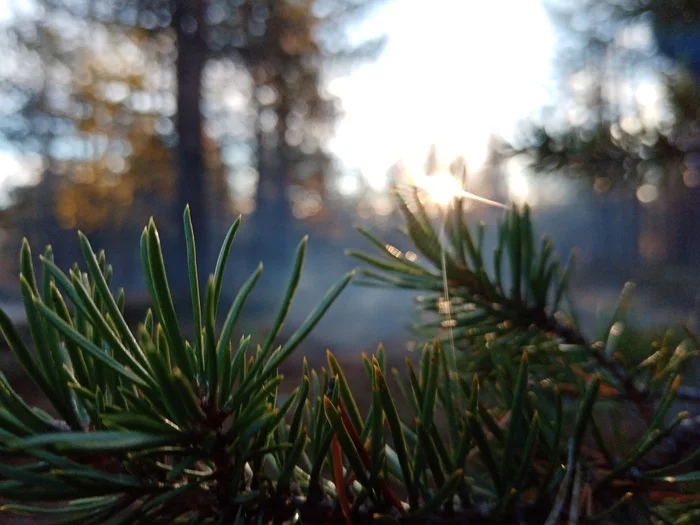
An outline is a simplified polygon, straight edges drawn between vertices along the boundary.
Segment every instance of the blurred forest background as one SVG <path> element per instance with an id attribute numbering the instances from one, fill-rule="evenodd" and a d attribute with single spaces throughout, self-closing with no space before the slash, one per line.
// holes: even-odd
<path id="1" fill-rule="evenodd" d="M 352 226 L 362 224 L 403 248 L 387 180 L 419 185 L 437 200 L 466 172 L 465 189 L 496 201 L 528 201 L 534 208 L 540 232 L 551 234 L 562 258 L 578 247 L 577 294 L 585 323 L 593 328 L 598 309 L 614 307 L 626 279 L 638 281 L 638 320 L 650 324 L 693 318 L 700 287 L 700 72 L 700 8 L 695 0 L 496 0 L 487 24 L 479 19 L 481 2 L 390 0 L 4 0 L 0 40 L 0 153 L 4 173 L 0 190 L 0 305 L 22 320 L 16 278 L 21 237 L 28 237 L 36 255 L 50 243 L 57 263 L 64 268 L 80 259 L 75 228 L 86 232 L 95 248 L 104 248 L 134 312 L 147 301 L 137 247 L 142 228 L 153 214 L 166 244 L 166 264 L 177 297 L 184 298 L 187 284 L 181 216 L 186 202 L 191 206 L 202 273 L 213 267 L 225 230 L 238 214 L 244 214 L 224 295 L 230 298 L 260 259 L 266 270 L 248 311 L 248 329 L 263 328 L 283 292 L 295 246 L 305 233 L 311 234 L 305 274 L 289 323 L 299 323 L 332 282 L 354 265 L 343 249 L 365 247 Z M 338 352 L 369 350 L 380 340 L 400 346 L 408 337 L 411 294 L 354 288 L 343 297 L 316 331 L 319 356 L 326 345 Z M 382 76 L 361 72 L 381 65 L 394 25 L 411 34 L 415 44 L 391 71 L 413 71 L 418 78 L 434 73 L 433 90 L 411 99 L 399 114 L 384 112 L 386 101 L 371 101 L 381 89 Z M 338 154 L 333 147 L 337 132 L 350 124 L 369 136 L 388 119 L 421 139 L 411 160 L 400 155 L 375 166 Z M 501 28 L 519 24 L 522 37 L 539 31 L 518 13 L 540 13 L 554 42 L 554 56 L 537 58 L 552 65 L 538 79 L 546 96 L 541 100 L 525 97 L 517 82 L 504 83 L 505 74 L 526 76 L 535 58 L 517 52 L 519 37 Z M 484 113 L 463 134 L 450 113 L 442 88 L 455 83 L 462 98 Z M 451 19 L 467 33 L 479 25 L 494 36 L 478 47 L 461 32 L 440 28 Z M 473 219 L 494 222 L 501 210 L 472 202 Z M 520 97 L 527 110 L 523 115 L 496 116 L 497 109 Z M 342 84 L 366 108 L 361 119 L 334 86 Z M 449 147 L 429 132 L 443 127 L 451 132 Z M 474 155 L 473 137 L 479 133 L 485 150 Z M 401 10 L 415 13 L 411 23 L 401 26 Z M 445 114 L 428 125 L 424 120 L 441 108 Z M 507 124 L 485 127 L 491 118 Z M 441 71 L 429 67 L 440 56 Z"/>

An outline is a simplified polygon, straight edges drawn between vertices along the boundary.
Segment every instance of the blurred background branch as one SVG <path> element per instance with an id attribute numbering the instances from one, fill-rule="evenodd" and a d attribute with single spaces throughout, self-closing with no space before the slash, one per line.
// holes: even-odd
<path id="1" fill-rule="evenodd" d="M 618 187 L 631 188 L 638 193 L 642 202 L 651 202 L 659 191 L 678 192 L 700 185 L 698 154 L 698 114 L 700 67 L 700 33 L 697 26 L 698 7 L 692 2 L 671 2 L 663 0 L 587 0 L 583 1 L 549 0 L 546 5 L 562 43 L 555 65 L 559 80 L 557 95 L 539 118 L 524 124 L 520 139 L 505 147 L 506 155 L 522 155 L 535 172 L 560 174 L 589 180 L 600 194 Z"/>

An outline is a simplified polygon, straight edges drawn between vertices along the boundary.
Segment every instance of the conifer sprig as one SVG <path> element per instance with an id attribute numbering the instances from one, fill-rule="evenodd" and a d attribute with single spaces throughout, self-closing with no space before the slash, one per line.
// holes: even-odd
<path id="1" fill-rule="evenodd" d="M 64 524 L 140 524 L 163 523 L 239 524 L 316 523 L 469 523 L 473 524 L 558 523 L 692 523 L 697 515 L 700 473 L 692 467 L 697 452 L 648 469 L 644 463 L 689 416 L 672 413 L 684 366 L 696 351 L 691 337 L 676 347 L 666 341 L 637 364 L 621 369 L 656 394 L 646 429 L 619 448 L 600 421 L 621 398 L 623 382 L 591 352 L 595 345 L 569 339 L 547 322 L 531 323 L 534 309 L 569 331 L 578 328 L 553 316 L 567 286 L 545 245 L 541 253 L 529 247 L 529 211 L 510 210 L 499 245 L 501 263 L 520 256 L 519 274 L 509 267 L 510 279 L 485 271 L 482 234 L 468 241 L 466 223 L 454 221 L 452 234 L 463 251 L 435 257 L 441 240 L 431 234 L 421 209 L 404 206 L 410 230 L 436 266 L 430 269 L 396 256 L 394 249 L 368 274 L 378 282 L 427 289 L 448 277 L 453 319 L 463 331 L 455 338 L 464 352 L 455 371 L 438 336 L 425 345 L 416 365 L 408 360 L 405 374 L 388 369 L 385 349 L 362 359 L 372 394 L 364 405 L 356 397 L 357 389 L 331 352 L 320 374 L 303 362 L 301 384 L 282 397 L 280 368 L 351 280 L 352 272 L 338 282 L 284 345 L 274 347 L 301 274 L 307 239 L 300 243 L 281 307 L 269 335 L 257 346 L 248 335 L 234 338 L 236 322 L 261 273 L 259 267 L 238 292 L 220 329 L 215 322 L 227 263 L 239 222 L 230 229 L 209 284 L 201 291 L 189 213 L 184 218 L 195 330 L 191 340 L 184 336 L 172 298 L 155 223 L 150 222 L 141 239 L 142 260 L 152 306 L 134 333 L 124 321 L 124 293 L 111 291 L 111 269 L 103 253 L 95 253 L 86 237 L 80 238 L 87 269 L 62 272 L 45 252 L 41 282 L 35 276 L 28 243 L 23 246 L 21 278 L 31 338 L 28 345 L 4 312 L 0 312 L 0 330 L 32 382 L 51 400 L 59 420 L 25 402 L 0 372 L 0 490 L 2 519 L 10 513 L 52 517 Z"/>
<path id="2" fill-rule="evenodd" d="M 406 252 L 382 241 L 366 230 L 359 230 L 378 250 L 378 256 L 352 251 L 348 253 L 364 263 L 358 284 L 410 289 L 425 293 L 415 299 L 423 314 L 414 329 L 420 337 L 438 336 L 441 344 L 454 345 L 460 352 L 462 371 L 490 373 L 488 354 L 495 349 L 514 362 L 527 347 L 537 368 L 543 367 L 544 373 L 568 382 L 584 373 L 587 378 L 598 371 L 607 385 L 618 391 L 618 395 L 638 405 L 640 411 L 647 413 L 660 385 L 659 370 L 651 376 L 653 381 L 643 380 L 640 370 L 623 366 L 614 348 L 622 325 L 614 317 L 610 322 L 610 330 L 603 341 L 587 338 L 578 325 L 569 298 L 569 287 L 574 261 L 573 254 L 563 268 L 556 256 L 552 242 L 545 234 L 539 241 L 535 234 L 529 206 L 514 206 L 506 211 L 496 227 L 496 248 L 492 254 L 484 253 L 485 226 L 482 222 L 475 227 L 468 226 L 461 198 L 456 198 L 445 211 L 442 226 L 431 219 L 416 188 L 409 198 L 404 197 L 406 192 L 395 191 L 398 206 L 405 218 L 410 249 Z M 700 399 L 700 394 L 686 386 L 681 397 L 689 400 Z M 689 337 L 695 349 L 698 344 Z M 564 362 L 571 366 L 560 366 Z"/>

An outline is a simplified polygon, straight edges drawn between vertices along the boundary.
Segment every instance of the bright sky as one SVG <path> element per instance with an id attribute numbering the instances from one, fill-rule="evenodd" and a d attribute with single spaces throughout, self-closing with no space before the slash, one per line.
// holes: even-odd
<path id="1" fill-rule="evenodd" d="M 510 133 L 516 123 L 545 102 L 555 37 L 539 0 L 392 0 L 362 27 L 367 34 L 386 33 L 389 39 L 384 52 L 376 62 L 362 67 L 345 77 L 332 82 L 331 89 L 341 96 L 346 115 L 331 146 L 349 167 L 360 169 L 369 182 L 381 186 L 388 168 L 400 158 L 414 166 L 423 166 L 430 144 L 437 143 L 439 154 L 447 161 L 459 154 L 464 154 L 473 169 L 483 161 L 486 143 L 491 133 Z"/>

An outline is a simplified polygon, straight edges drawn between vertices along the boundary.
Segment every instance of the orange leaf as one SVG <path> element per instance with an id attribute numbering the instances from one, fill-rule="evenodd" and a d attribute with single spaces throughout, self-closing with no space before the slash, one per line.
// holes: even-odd
<path id="1" fill-rule="evenodd" d="M 333 470 L 334 480 L 341 509 L 346 521 L 347 525 L 354 525 L 350 516 L 350 507 L 345 490 L 343 471 L 342 450 L 339 442 L 337 438 L 337 434 L 334 431 L 332 439 L 331 447 L 333 462 Z"/>

